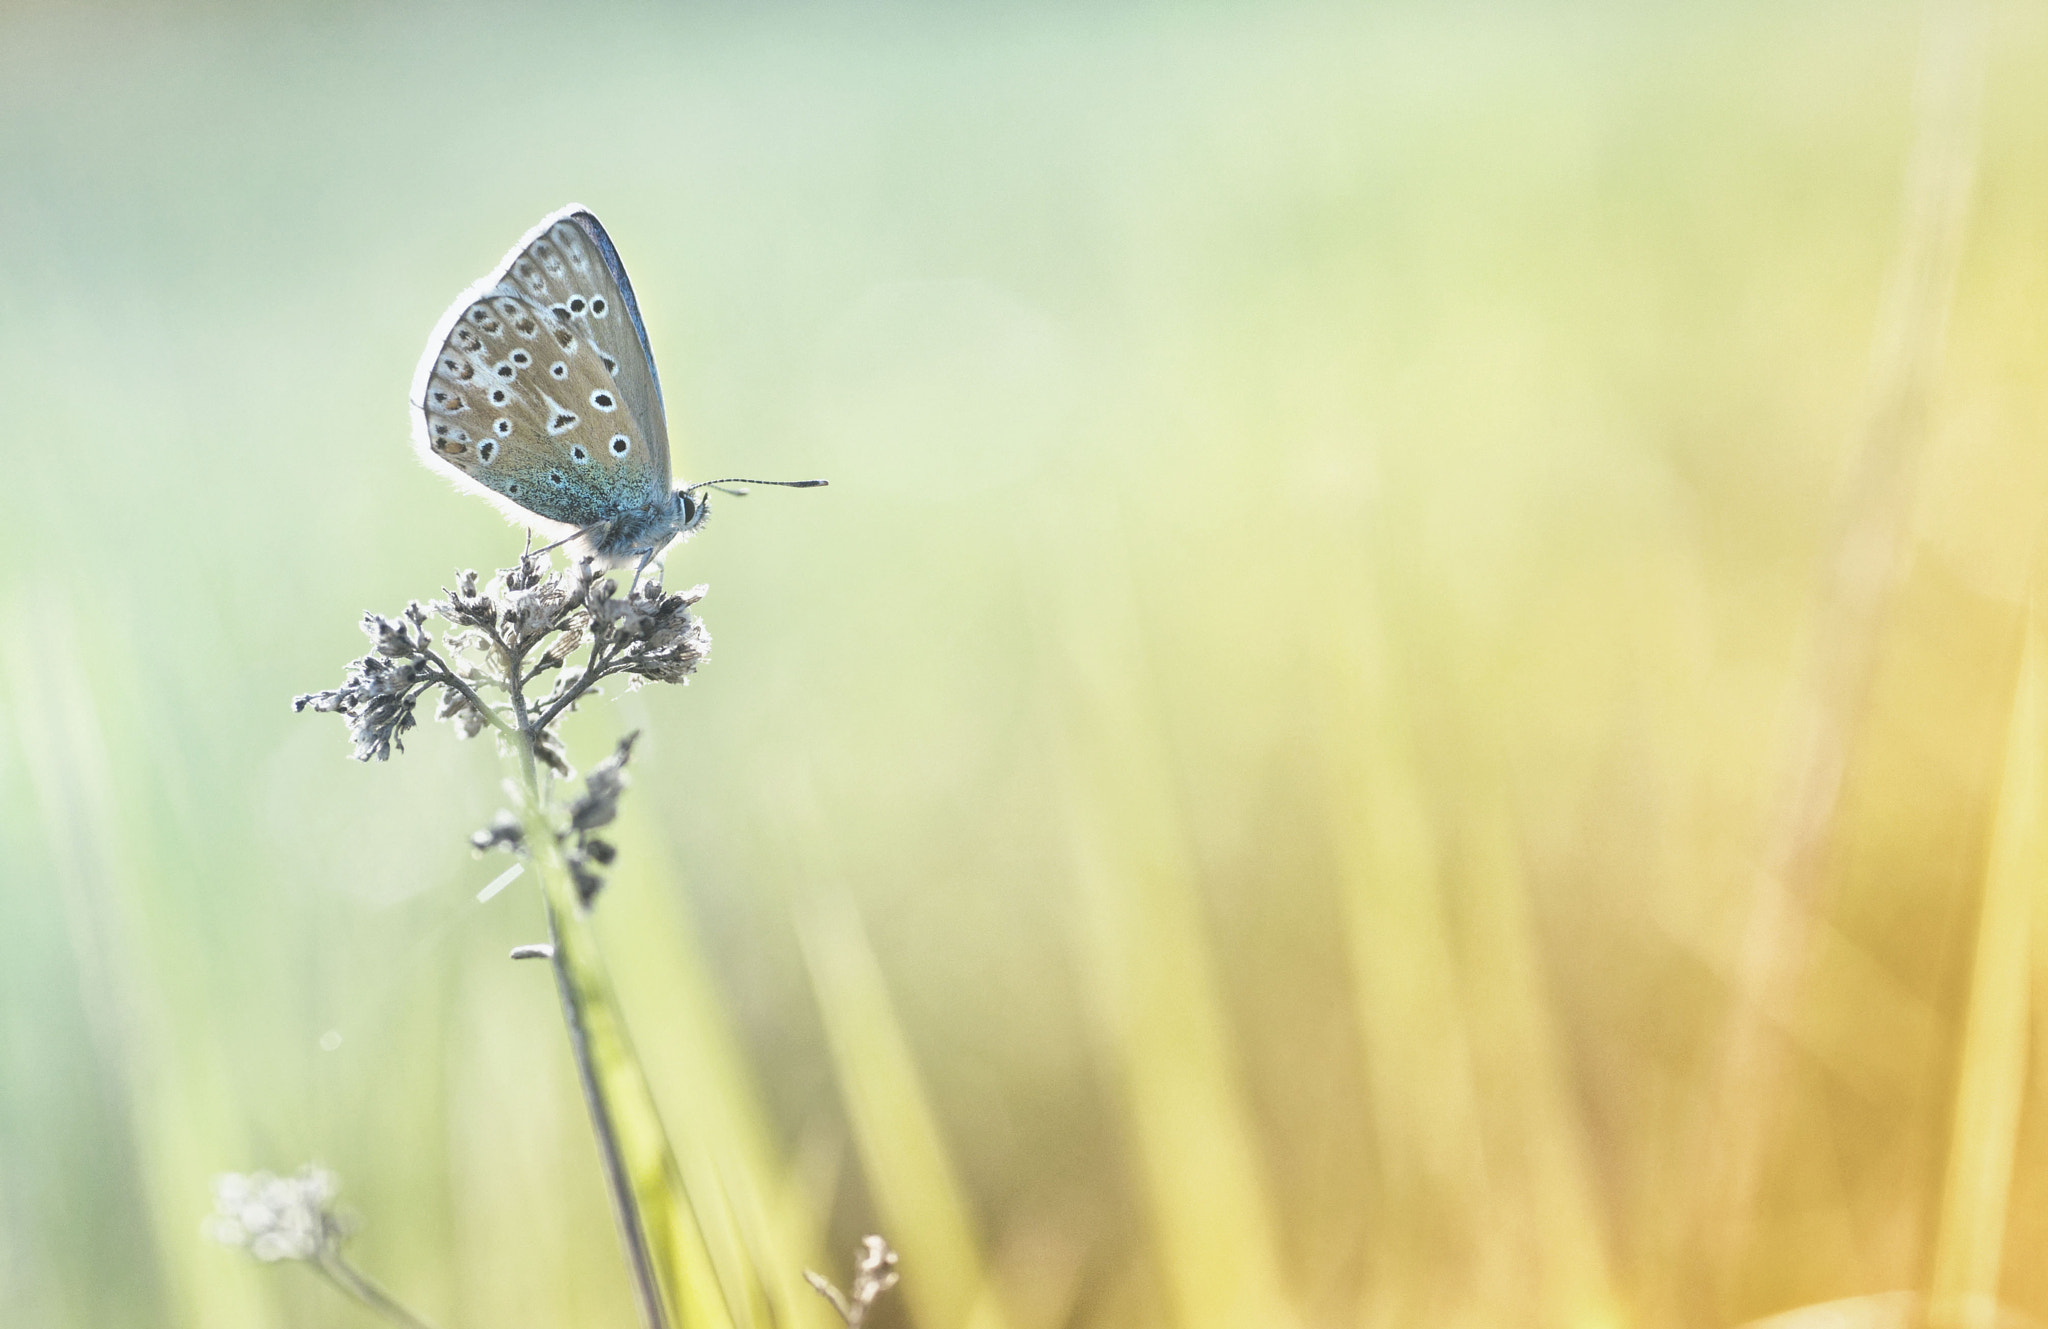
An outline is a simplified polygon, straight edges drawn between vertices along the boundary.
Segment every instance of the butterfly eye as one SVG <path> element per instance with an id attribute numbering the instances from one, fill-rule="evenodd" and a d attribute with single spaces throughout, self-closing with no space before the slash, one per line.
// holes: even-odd
<path id="1" fill-rule="evenodd" d="M 592 393 L 590 398 L 591 404 L 600 410 L 609 412 L 615 409 L 615 402 L 609 393 L 601 390 Z"/>
<path id="2" fill-rule="evenodd" d="M 689 491 L 685 490 L 677 493 L 679 507 L 685 524 L 694 523 L 698 507 L 698 501 L 695 495 Z"/>
<path id="3" fill-rule="evenodd" d="M 610 450 L 615 457 L 624 457 L 630 451 L 631 441 L 629 437 L 623 433 L 613 436 L 609 444 Z"/>

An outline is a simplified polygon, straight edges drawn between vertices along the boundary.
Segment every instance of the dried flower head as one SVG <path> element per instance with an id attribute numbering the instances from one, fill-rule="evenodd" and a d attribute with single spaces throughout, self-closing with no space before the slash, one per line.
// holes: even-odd
<path id="1" fill-rule="evenodd" d="M 616 858 L 616 847 L 593 833 L 614 821 L 626 783 L 624 770 L 638 736 L 637 730 L 620 740 L 613 753 L 595 766 L 585 779 L 585 790 L 569 804 L 566 826 L 555 833 L 566 863 L 575 882 L 580 903 L 589 905 L 604 883 L 596 869 L 609 866 Z M 526 851 L 525 827 L 514 813 L 500 809 L 490 825 L 471 834 L 470 843 L 480 853 L 499 849 L 522 854 Z"/>
<path id="2" fill-rule="evenodd" d="M 573 801 L 569 810 L 569 839 L 564 853 L 582 903 L 587 906 L 604 884 L 596 869 L 610 865 L 617 855 L 613 845 L 591 833 L 609 824 L 616 819 L 618 803 L 626 785 L 624 770 L 638 735 L 637 731 L 622 737 L 613 754 L 596 765 L 586 778 L 584 793 Z"/>
<path id="3" fill-rule="evenodd" d="M 666 594 L 658 580 L 645 579 L 621 594 L 614 579 L 597 577 L 588 559 L 554 571 L 545 556 L 526 556 L 481 586 L 476 571 L 464 571 L 438 601 L 411 604 L 398 619 L 366 614 L 362 625 L 373 651 L 349 664 L 340 688 L 295 697 L 294 710 L 339 713 L 348 724 L 357 760 L 386 760 L 416 722 L 416 711 L 426 695 L 440 688 L 433 718 L 452 723 L 460 737 L 474 737 L 486 729 L 530 743 L 536 759 L 565 776 L 569 770 L 555 723 L 604 679 L 623 675 L 631 688 L 646 682 L 684 683 L 709 652 L 709 635 L 691 609 L 706 592 L 702 585 L 680 594 Z M 438 617 L 452 629 L 441 642 L 425 626 Z"/>
<path id="4" fill-rule="evenodd" d="M 899 1281 L 897 1253 L 879 1235 L 869 1235 L 863 1239 L 854 1279 L 848 1292 L 842 1292 L 822 1275 L 806 1269 L 805 1278 L 833 1307 L 850 1329 L 859 1329 L 876 1300 Z"/>

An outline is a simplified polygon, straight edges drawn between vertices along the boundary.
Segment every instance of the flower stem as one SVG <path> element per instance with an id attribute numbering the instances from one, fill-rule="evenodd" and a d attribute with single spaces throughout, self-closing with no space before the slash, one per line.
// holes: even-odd
<path id="1" fill-rule="evenodd" d="M 653 1254 L 627 1165 L 621 1152 L 616 1125 L 593 1059 L 587 1015 L 585 972 L 605 981 L 587 918 L 579 917 L 574 886 L 544 807 L 534 742 L 537 727 L 530 718 L 520 679 L 521 661 L 516 655 L 507 661 L 510 698 L 518 731 L 514 742 L 518 757 L 526 843 L 539 878 L 550 943 L 550 962 L 556 981 L 573 1058 L 591 1122 L 614 1213 L 633 1278 L 636 1300 L 645 1329 L 669 1329 L 667 1311 L 654 1267 Z"/>
<path id="2" fill-rule="evenodd" d="M 520 732 L 516 742 L 526 848 L 540 883 L 552 952 L 550 956 L 569 1040 L 645 1329 L 678 1329 L 679 1325 L 731 1326 L 732 1318 L 711 1268 L 702 1234 L 683 1194 L 680 1170 L 615 1000 L 588 909 L 584 908 L 548 812 L 534 743 L 548 717 L 532 717 L 521 687 L 511 688 L 512 710 Z M 519 678 L 519 662 L 514 659 L 507 677 Z"/>
<path id="3" fill-rule="evenodd" d="M 373 1280 L 350 1265 L 335 1251 L 328 1251 L 314 1261 L 316 1267 L 341 1289 L 390 1321 L 407 1329 L 434 1329 L 430 1322 L 415 1314 L 392 1296 Z"/>
<path id="4" fill-rule="evenodd" d="M 631 1174 L 621 1150 L 617 1126 L 593 1056 L 587 997 L 594 983 L 606 986 L 587 917 L 577 912 L 573 884 L 552 840 L 537 851 L 551 860 L 539 871 L 551 945 L 550 963 L 555 977 L 573 1057 L 589 1114 L 614 1212 L 633 1277 L 637 1300 L 646 1329 L 668 1329 L 667 1312 L 654 1266 L 654 1256 Z M 525 766 L 530 773 L 533 764 L 529 755 Z"/>

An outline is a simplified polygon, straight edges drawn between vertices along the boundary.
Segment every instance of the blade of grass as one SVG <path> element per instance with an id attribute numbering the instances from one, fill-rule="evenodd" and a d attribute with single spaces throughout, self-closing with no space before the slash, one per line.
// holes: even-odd
<path id="1" fill-rule="evenodd" d="M 146 1239 L 126 1256 L 141 1275 L 124 1290 L 150 1309 L 195 1322 L 255 1321 L 261 1298 L 228 1263 L 174 1258 L 193 1234 L 191 1196 L 203 1193 L 210 1170 L 242 1144 L 211 1026 L 195 1021 L 179 1027 L 176 996 L 199 966 L 218 958 L 200 955 L 187 934 L 152 910 L 153 897 L 172 892 L 161 868 L 133 850 L 146 793 L 124 785 L 125 767 L 135 765 L 134 728 L 109 699 L 140 695 L 140 685 L 99 686 L 88 660 L 121 670 L 126 655 L 92 652 L 79 635 L 85 626 L 44 606 L 32 622 L 26 612 L 9 612 L 0 642 L 0 712 L 13 723 L 0 726 L 0 748 L 13 732 L 33 818 L 27 832 L 41 841 L 65 923 L 91 1060 L 108 1100 L 103 1107 L 124 1131 L 101 1148 L 129 1172 L 111 1199 L 137 1207 L 121 1228 Z M 85 1195 L 94 1182 L 81 1175 L 65 1181 Z M 121 1296 L 122 1288 L 111 1286 L 94 1295 Z M 16 1184 L 28 1180 L 26 1167 L 14 1172 Z"/>
<path id="2" fill-rule="evenodd" d="M 626 996 L 638 1007 L 664 1013 L 663 1037 L 644 1064 L 678 1128 L 677 1153 L 730 1303 L 739 1306 L 743 1324 L 802 1324 L 816 1313 L 816 1294 L 801 1280 L 802 1269 L 825 1267 L 816 1219 L 797 1192 L 778 1184 L 790 1167 L 773 1140 L 763 1098 L 715 984 L 685 894 L 660 884 L 683 879 L 681 867 L 633 811 L 625 813 L 619 889 L 610 891 L 604 924 Z"/>
<path id="3" fill-rule="evenodd" d="M 1995 1321 L 2008 1206 L 2028 1062 L 2033 908 L 2048 862 L 2043 817 L 2040 626 L 2030 606 L 1981 901 L 1946 1172 L 1929 1289 L 1929 1323 L 1944 1329 L 1987 1329 Z"/>
<path id="4" fill-rule="evenodd" d="M 1464 976 L 1476 1052 L 1485 1080 L 1481 1109 L 1491 1154 L 1516 1171 L 1530 1266 L 1525 1292 L 1530 1323 L 1589 1328 L 1623 1324 L 1587 1143 L 1588 1135 L 1572 1093 L 1569 1064 L 1542 974 L 1520 854 L 1506 809 L 1490 799 L 1478 811 L 1460 871 L 1471 906 L 1466 915 Z"/>
<path id="5" fill-rule="evenodd" d="M 1282 1327 L 1298 1322 L 1282 1270 L 1283 1233 L 1267 1195 L 1257 1132 L 1244 1097 L 1197 887 L 1185 816 L 1172 794 L 1173 775 L 1148 678 L 1141 598 L 1130 584 L 1130 562 L 1116 515 L 1103 509 L 1085 540 L 1071 531 L 1047 532 L 1038 548 L 1087 551 L 1088 564 L 1070 566 L 1063 581 L 1063 621 L 1043 623 L 1037 636 L 1051 648 L 1045 668 L 1066 685 L 1046 726 L 1060 771 L 1073 873 L 1073 932 L 1103 1060 L 1117 1087 L 1172 1323 L 1196 1329 L 1251 1325 Z"/>
<path id="6" fill-rule="evenodd" d="M 1415 766 L 1398 654 L 1384 636 L 1390 561 L 1383 550 L 1369 557 L 1335 547 L 1326 553 L 1328 599 L 1352 606 L 1346 618 L 1330 626 L 1333 647 L 1317 661 L 1311 681 L 1325 737 L 1317 746 L 1325 820 L 1349 965 L 1354 1019 L 1366 1073 L 1368 1115 L 1380 1188 L 1374 1207 L 1393 1218 L 1374 1242 L 1378 1258 L 1362 1292 L 1361 1323 L 1392 1323 L 1476 1313 L 1491 1318 L 1526 1306 L 1502 1243 L 1483 1240 L 1471 1216 L 1499 1212 L 1483 1137 L 1473 1031 L 1468 1024 L 1446 902 L 1442 828 Z"/>
<path id="7" fill-rule="evenodd" d="M 552 947 L 551 960 L 573 1053 L 629 1263 L 643 1320 L 649 1329 L 732 1329 L 734 1322 L 650 1088 L 614 998 L 589 912 L 582 906 L 552 828 L 541 807 L 541 793 L 530 748 L 520 752 L 525 833 L 540 880 Z"/>
<path id="8" fill-rule="evenodd" d="M 1498 1305 L 1508 1296 L 1497 1244 L 1480 1242 L 1464 1228 L 1473 1214 L 1495 1212 L 1495 1197 L 1482 1142 L 1473 1053 L 1442 908 L 1440 868 L 1432 818 L 1412 772 L 1379 734 L 1324 749 L 1330 767 L 1329 812 L 1353 983 L 1354 1017 L 1363 1045 L 1384 1210 L 1405 1220 L 1381 1242 L 1392 1258 L 1366 1288 L 1363 1318 L 1368 1323 L 1435 1317 L 1451 1305 Z"/>
<path id="9" fill-rule="evenodd" d="M 890 1243 L 903 1253 L 903 1291 L 918 1323 L 932 1329 L 1002 1329 L 1007 1322 L 996 1288 L 990 1280 L 966 1196 L 943 1141 L 943 1135 L 857 913 L 844 897 L 820 888 L 799 918 L 799 937 L 832 1054 L 835 1073 L 867 1178 Z"/>
<path id="10" fill-rule="evenodd" d="M 1734 1310 L 1737 1274 L 1750 1238 L 1771 1121 L 1778 1108 L 1783 1060 L 1772 1030 L 1790 1006 L 1807 961 L 1812 923 L 1819 910 L 1827 851 L 1854 734 L 1876 671 L 1879 619 L 1905 541 L 1929 395 L 1941 359 L 1976 172 L 1987 19 L 1982 0 L 1929 0 L 1920 51 L 1918 125 L 1904 190 L 1901 234 L 1878 327 L 1851 483 L 1791 709 L 1779 786 L 1751 888 L 1731 1006 L 1715 1076 L 1693 1130 L 1692 1155 L 1702 1161 L 1691 1239 L 1701 1283 L 1724 1319 Z"/>

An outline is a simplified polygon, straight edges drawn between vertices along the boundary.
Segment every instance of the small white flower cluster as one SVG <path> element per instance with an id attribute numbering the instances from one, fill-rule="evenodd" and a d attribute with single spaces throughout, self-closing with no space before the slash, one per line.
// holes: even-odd
<path id="1" fill-rule="evenodd" d="M 309 1164 L 290 1176 L 280 1177 L 268 1172 L 221 1174 L 214 1181 L 215 1212 L 204 1223 L 204 1234 L 222 1245 L 245 1249 L 259 1261 L 312 1260 L 334 1247 L 342 1232 L 333 1208 L 338 1194 L 338 1179 L 333 1172 Z"/>

